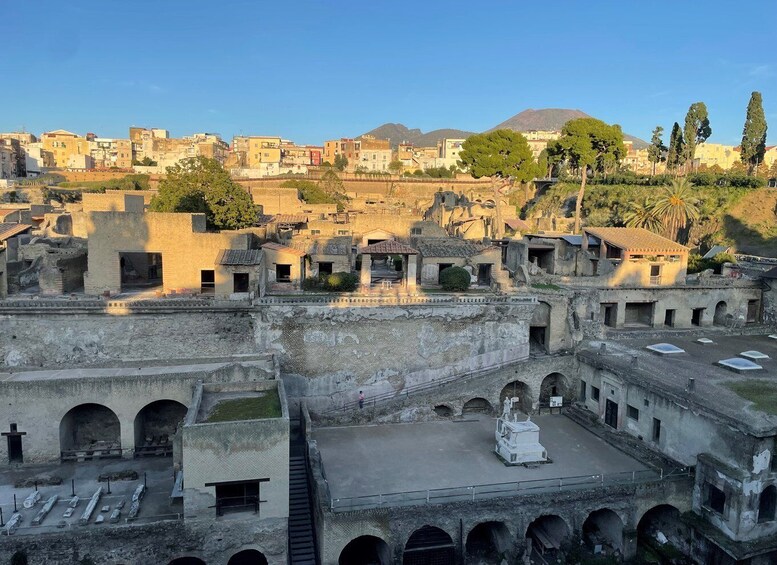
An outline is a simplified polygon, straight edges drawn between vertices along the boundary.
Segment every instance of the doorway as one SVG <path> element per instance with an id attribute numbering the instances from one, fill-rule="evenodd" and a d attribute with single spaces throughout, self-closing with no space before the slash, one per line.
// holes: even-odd
<path id="1" fill-rule="evenodd" d="M 666 309 L 665 314 L 664 325 L 668 327 L 674 327 L 675 323 L 675 315 L 676 309 Z"/>
<path id="2" fill-rule="evenodd" d="M 26 434 L 23 432 L 18 432 L 18 428 L 16 423 L 10 423 L 10 431 L 3 433 L 7 438 L 7 443 L 9 463 L 23 463 L 23 455 L 22 436 Z"/>
<path id="3" fill-rule="evenodd" d="M 605 424 L 617 430 L 618 420 L 618 404 L 609 399 L 606 400 L 605 415 Z"/>
<path id="4" fill-rule="evenodd" d="M 491 276 L 492 264 L 478 264 L 478 271 L 477 284 L 481 286 L 489 286 L 491 283 Z"/>
<path id="5" fill-rule="evenodd" d="M 616 327 L 616 312 L 617 304 L 613 304 L 603 303 L 601 306 L 601 318 L 605 326 L 610 327 Z"/>
<path id="6" fill-rule="evenodd" d="M 694 308 L 692 312 L 692 317 L 691 322 L 693 326 L 701 326 L 701 321 L 703 316 L 704 308 Z"/>
<path id="7" fill-rule="evenodd" d="M 249 273 L 233 273 L 233 288 L 234 293 L 245 293 L 249 291 Z"/>

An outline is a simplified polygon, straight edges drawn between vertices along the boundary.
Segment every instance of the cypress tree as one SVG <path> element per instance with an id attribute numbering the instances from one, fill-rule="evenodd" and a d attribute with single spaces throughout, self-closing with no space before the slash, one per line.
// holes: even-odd
<path id="1" fill-rule="evenodd" d="M 759 163 L 763 162 L 766 141 L 767 125 L 762 103 L 762 97 L 760 92 L 755 91 L 751 95 L 747 110 L 741 145 L 741 161 L 748 166 L 749 174 L 753 174 Z"/>
<path id="2" fill-rule="evenodd" d="M 702 102 L 696 102 L 690 106 L 685 119 L 684 130 L 684 136 L 685 150 L 684 148 L 685 161 L 692 164 L 695 157 L 695 150 L 697 145 L 707 140 L 710 136 L 712 132 L 708 116 L 706 105 Z"/>
<path id="3" fill-rule="evenodd" d="M 670 142 L 667 157 L 667 168 L 671 170 L 675 170 L 685 163 L 685 157 L 683 133 L 678 123 L 675 121 L 670 134 Z"/>

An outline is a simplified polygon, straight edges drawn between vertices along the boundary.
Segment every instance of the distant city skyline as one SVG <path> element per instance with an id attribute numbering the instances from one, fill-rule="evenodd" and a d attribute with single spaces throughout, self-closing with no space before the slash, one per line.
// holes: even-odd
<path id="1" fill-rule="evenodd" d="M 682 123 L 689 104 L 702 100 L 708 107 L 713 132 L 709 142 L 738 145 L 751 91 L 761 91 L 770 128 L 767 144 L 777 144 L 777 61 L 768 27 L 777 21 L 777 4 L 773 0 L 749 2 L 742 10 L 716 1 L 699 6 L 674 2 L 584 5 L 569 1 L 555 4 L 551 12 L 544 6 L 485 2 L 476 7 L 460 2 L 431 2 L 413 6 L 410 12 L 384 3 L 300 1 L 290 5 L 232 1 L 216 12 L 211 3 L 174 1 L 106 5 L 92 0 L 67 4 L 46 0 L 34 3 L 16 2 L 5 6 L 6 48 L 0 67 L 6 85 L 0 92 L 0 131 L 25 130 L 36 134 L 57 129 L 126 139 L 130 125 L 168 129 L 175 138 L 198 132 L 218 133 L 227 141 L 235 135 L 278 135 L 301 144 L 320 144 L 327 139 L 359 135 L 389 121 L 428 131 L 444 127 L 481 132 L 528 108 L 577 108 L 647 141 L 656 124 L 665 127 L 664 142 L 674 121 Z"/>

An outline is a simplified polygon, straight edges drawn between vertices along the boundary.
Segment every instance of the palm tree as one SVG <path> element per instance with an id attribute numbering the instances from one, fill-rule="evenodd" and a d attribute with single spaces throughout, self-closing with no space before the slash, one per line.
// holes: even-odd
<path id="1" fill-rule="evenodd" d="M 653 210 L 660 219 L 665 229 L 665 235 L 673 240 L 677 240 L 681 229 L 685 229 L 688 225 L 697 219 L 699 214 L 698 205 L 698 200 L 691 195 L 689 182 L 684 178 L 678 178 L 672 182 L 672 187 L 665 187 L 662 195 L 655 203 Z"/>
<path id="2" fill-rule="evenodd" d="M 623 217 L 626 227 L 634 227 L 643 228 L 657 233 L 661 231 L 663 227 L 662 221 L 655 209 L 655 205 L 649 198 L 645 198 L 640 202 L 630 202 Z"/>

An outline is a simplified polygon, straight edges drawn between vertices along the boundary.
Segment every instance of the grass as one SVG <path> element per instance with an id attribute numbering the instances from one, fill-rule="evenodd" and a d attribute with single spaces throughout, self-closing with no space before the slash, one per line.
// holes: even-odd
<path id="1" fill-rule="evenodd" d="M 754 403 L 755 408 L 760 411 L 768 414 L 777 415 L 777 384 L 770 381 L 762 380 L 746 380 L 726 383 L 726 386 L 741 397 Z"/>
<path id="2" fill-rule="evenodd" d="M 207 423 L 249 420 L 281 417 L 282 413 L 280 401 L 278 394 L 274 391 L 267 391 L 269 392 L 261 396 L 255 396 L 221 401 L 215 407 L 209 415 L 206 421 Z"/>

